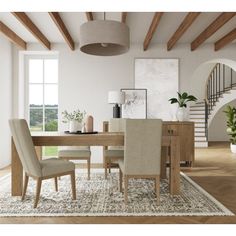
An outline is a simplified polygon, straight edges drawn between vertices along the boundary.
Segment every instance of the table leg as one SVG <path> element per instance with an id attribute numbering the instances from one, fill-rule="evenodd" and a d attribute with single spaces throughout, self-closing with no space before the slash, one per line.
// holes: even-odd
<path id="1" fill-rule="evenodd" d="M 171 137 L 171 141 L 170 160 L 170 192 L 172 195 L 176 195 L 180 194 L 180 148 L 179 137 L 177 136 L 173 136 Z"/>
<path id="2" fill-rule="evenodd" d="M 20 196 L 22 195 L 23 177 L 23 168 L 21 162 L 19 158 L 19 156 L 14 143 L 13 138 L 11 141 L 11 153 L 12 157 L 11 164 L 11 169 L 12 193 L 11 191 L 12 196 Z"/>
<path id="3" fill-rule="evenodd" d="M 161 150 L 161 173 L 160 175 L 161 179 L 165 179 L 167 178 L 166 173 L 166 163 L 168 152 L 168 147 L 164 146 L 163 146 Z"/>

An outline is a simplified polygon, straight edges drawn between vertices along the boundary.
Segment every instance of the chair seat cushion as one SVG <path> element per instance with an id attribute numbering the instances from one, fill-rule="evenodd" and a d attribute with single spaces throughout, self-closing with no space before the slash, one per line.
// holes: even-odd
<path id="1" fill-rule="evenodd" d="M 59 157 L 63 158 L 62 157 L 75 159 L 78 158 L 78 159 L 81 158 L 90 158 L 91 154 L 91 151 L 88 149 L 84 149 L 70 150 L 66 149 L 64 150 L 59 150 L 58 153 L 58 157 Z"/>
<path id="2" fill-rule="evenodd" d="M 124 150 L 113 150 L 109 149 L 111 150 L 104 150 L 104 156 L 107 157 L 112 157 L 110 158 L 115 157 L 124 157 Z"/>
<path id="3" fill-rule="evenodd" d="M 55 158 L 48 158 L 50 159 L 41 160 L 40 163 L 42 170 L 42 177 L 53 175 L 56 175 L 65 172 L 74 171 L 75 169 L 75 164 L 72 162 L 64 160 L 62 160 Z"/>

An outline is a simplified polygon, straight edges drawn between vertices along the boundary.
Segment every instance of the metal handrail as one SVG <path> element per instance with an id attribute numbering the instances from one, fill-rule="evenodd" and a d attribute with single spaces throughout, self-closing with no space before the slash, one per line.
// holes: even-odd
<path id="1" fill-rule="evenodd" d="M 211 78 L 211 76 L 216 67 L 221 63 L 216 63 L 216 64 L 212 69 L 210 73 L 206 82 L 205 89 L 205 99 L 207 103 L 208 105 L 209 103 L 207 96 L 207 88 L 209 81 Z"/>
<path id="2" fill-rule="evenodd" d="M 231 89 L 236 86 L 236 83 L 233 82 L 233 72 L 232 68 L 229 67 L 224 64 L 218 63 L 216 63 L 216 64 L 212 69 L 210 73 L 206 82 L 205 89 L 205 100 L 204 98 L 205 106 L 205 133 L 207 137 L 208 135 L 208 119 L 211 111 L 215 105 L 218 100 L 219 97 L 226 91 Z M 230 74 L 226 79 L 226 73 L 225 69 L 227 68 L 231 69 L 230 70 Z M 230 85 L 227 87 L 226 83 Z"/>

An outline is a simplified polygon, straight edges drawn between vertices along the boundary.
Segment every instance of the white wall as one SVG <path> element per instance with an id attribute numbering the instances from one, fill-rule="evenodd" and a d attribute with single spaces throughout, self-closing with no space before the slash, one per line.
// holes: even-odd
<path id="1" fill-rule="evenodd" d="M 9 43 L 9 41 L 2 37 L 0 37 L 0 108 L 1 112 L 0 117 L 0 129 L 1 133 L 0 144 L 0 168 L 2 168 L 10 164 L 10 132 L 8 123 L 8 119 L 11 117 L 12 111 L 12 96 L 12 77 L 11 73 L 12 69 L 12 54 L 11 43 Z"/>
<path id="2" fill-rule="evenodd" d="M 129 52 L 123 55 L 111 57 L 102 57 L 92 56 L 81 53 L 78 49 L 71 51 L 67 45 L 61 44 L 54 44 L 52 50 L 59 51 L 59 119 L 61 120 L 60 114 L 64 109 L 71 110 L 78 108 L 86 111 L 94 117 L 95 125 L 95 130 L 101 131 L 102 127 L 102 120 L 108 120 L 112 115 L 112 105 L 107 104 L 107 94 L 109 90 L 118 90 L 121 88 L 134 88 L 134 58 L 179 58 L 179 71 L 180 91 L 186 91 L 191 93 L 200 99 L 204 99 L 206 76 L 211 68 L 209 65 L 199 70 L 200 65 L 210 60 L 218 58 L 224 58 L 236 60 L 235 45 L 229 46 L 215 53 L 212 45 L 204 45 L 195 51 L 191 53 L 189 44 L 180 44 L 168 53 L 165 45 L 156 44 L 158 45 L 151 44 L 150 49 L 144 52 L 141 44 L 132 45 Z M 102 162 L 101 148 L 94 148 L 98 151 L 93 151 L 92 162 Z M 42 50 L 42 47 L 35 44 L 30 44 L 27 50 Z M 67 129 L 64 125 L 60 124 L 60 129 Z"/>
<path id="3" fill-rule="evenodd" d="M 227 120 L 226 115 L 223 111 L 225 110 L 228 105 L 236 107 L 236 100 L 233 101 L 223 106 L 216 114 L 213 119 L 209 128 L 209 141 L 229 141 L 229 137 L 230 138 L 226 131 L 227 125 Z"/>

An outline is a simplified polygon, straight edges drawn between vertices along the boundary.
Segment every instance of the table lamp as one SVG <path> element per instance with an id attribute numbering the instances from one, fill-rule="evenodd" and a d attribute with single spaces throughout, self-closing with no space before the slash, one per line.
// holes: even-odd
<path id="1" fill-rule="evenodd" d="M 125 103 L 125 92 L 115 91 L 109 91 L 108 96 L 108 103 L 111 104 L 115 104 L 113 108 L 113 118 L 120 118 L 121 116 L 120 105 Z"/>

